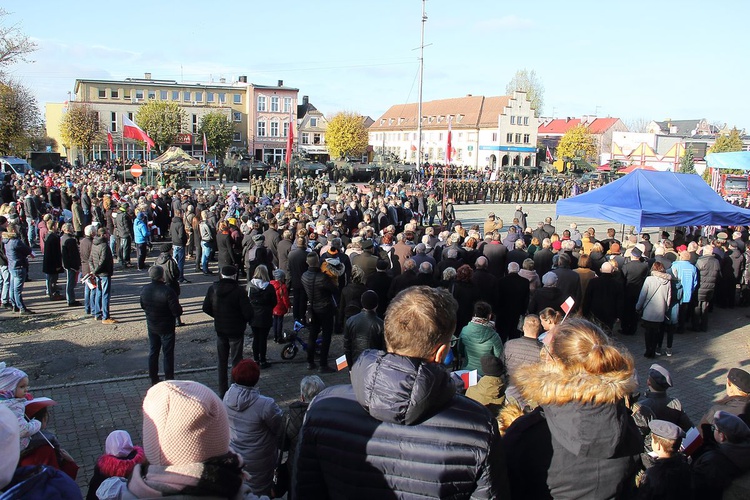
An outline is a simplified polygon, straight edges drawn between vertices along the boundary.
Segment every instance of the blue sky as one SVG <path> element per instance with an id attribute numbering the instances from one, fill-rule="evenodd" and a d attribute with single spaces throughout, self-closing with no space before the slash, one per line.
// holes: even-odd
<path id="1" fill-rule="evenodd" d="M 31 64 L 17 64 L 8 72 L 34 91 L 40 103 L 66 101 L 76 78 L 122 79 L 150 72 L 154 78 L 204 82 L 247 75 L 250 82 L 273 85 L 281 78 L 328 116 L 343 109 L 377 117 L 393 104 L 417 101 L 421 0 L 287 0 L 283 2 L 165 0 L 114 2 L 9 0 L 2 6 L 12 14 L 6 18 L 39 43 Z M 631 119 L 698 119 L 750 128 L 748 66 L 743 56 L 748 47 L 746 20 L 750 12 L 750 1 L 734 0 L 719 2 L 662 0 L 619 2 L 579 0 L 562 1 L 428 0 L 426 32 L 424 100 L 474 95 L 505 95 L 505 86 L 519 68 L 535 69 L 545 88 L 544 115 L 561 117 L 594 114 Z"/>

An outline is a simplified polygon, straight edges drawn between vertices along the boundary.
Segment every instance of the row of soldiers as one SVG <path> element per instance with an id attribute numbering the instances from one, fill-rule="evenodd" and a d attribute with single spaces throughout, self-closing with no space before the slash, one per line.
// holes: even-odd
<path id="1" fill-rule="evenodd" d="M 457 204 L 480 203 L 554 203 L 560 199 L 569 197 L 575 192 L 581 192 L 580 187 L 574 182 L 570 180 L 560 181 L 549 181 L 538 178 L 527 178 L 522 180 L 502 178 L 494 181 L 476 180 L 449 180 L 445 189 L 447 197 L 454 199 Z M 437 182 L 436 191 L 443 192 L 443 180 Z"/>

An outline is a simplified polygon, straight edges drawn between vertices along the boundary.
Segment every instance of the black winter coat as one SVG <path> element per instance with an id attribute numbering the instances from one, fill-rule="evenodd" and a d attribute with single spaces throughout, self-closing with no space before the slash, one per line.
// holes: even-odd
<path id="1" fill-rule="evenodd" d="M 369 350 L 362 353 L 351 372 L 352 385 L 335 386 L 324 390 L 310 404 L 299 439 L 298 454 L 296 458 L 297 474 L 293 479 L 292 498 L 356 498 L 361 500 L 391 498 L 509 498 L 504 453 L 495 418 L 481 404 L 457 394 L 449 373 L 440 365 L 398 355 Z M 377 453 L 372 453 L 371 446 L 377 442 Z M 439 464 L 433 458 L 440 457 Z"/>
<path id="2" fill-rule="evenodd" d="M 253 310 L 246 292 L 233 278 L 222 278 L 208 289 L 202 308 L 203 312 L 214 318 L 214 327 L 218 337 L 238 338 L 243 336 L 247 325 L 253 318 Z"/>
<path id="3" fill-rule="evenodd" d="M 346 322 L 344 329 L 344 349 L 348 365 L 351 369 L 361 353 L 368 349 L 385 351 L 384 328 L 384 322 L 377 315 L 374 311 L 362 310 L 359 313 L 349 318 Z"/>
<path id="4" fill-rule="evenodd" d="M 143 287 L 140 296 L 140 303 L 141 307 L 146 313 L 147 326 L 149 333 L 163 335 L 174 334 L 175 330 L 175 318 L 181 316 L 183 311 L 176 293 L 163 282 L 153 281 Z"/>
<path id="5" fill-rule="evenodd" d="M 273 322 L 273 310 L 276 305 L 277 301 L 275 288 L 267 281 L 263 287 L 259 279 L 252 279 L 248 287 L 248 295 L 253 311 L 253 317 L 250 323 L 253 328 L 263 328 L 267 329 L 271 327 Z"/>
<path id="6" fill-rule="evenodd" d="M 583 302 L 583 315 L 595 322 L 597 320 L 608 326 L 614 325 L 616 319 L 622 317 L 622 313 L 624 297 L 624 290 L 621 282 L 612 274 L 602 274 L 602 275 L 589 281 L 586 291 L 586 296 Z"/>
<path id="7" fill-rule="evenodd" d="M 508 249 L 501 242 L 491 242 L 482 247 L 482 254 L 488 258 L 488 270 L 498 279 L 504 277 L 507 271 L 507 261 Z"/>
<path id="8" fill-rule="evenodd" d="M 313 309 L 316 313 L 320 313 L 333 312 L 334 304 L 334 295 L 338 290 L 337 285 L 333 283 L 329 277 L 321 272 L 319 267 L 310 267 L 302 276 L 302 286 L 304 287 L 308 300 L 311 304 Z"/>
<path id="9" fill-rule="evenodd" d="M 699 277 L 699 283 L 697 293 L 697 301 L 712 301 L 720 275 L 720 263 L 718 259 L 712 255 L 699 257 L 695 265 L 698 271 Z"/>
<path id="10" fill-rule="evenodd" d="M 75 237 L 69 234 L 64 234 L 60 239 L 61 250 L 62 266 L 66 269 L 76 270 L 77 271 L 81 269 L 81 257 L 79 249 L 78 242 Z"/>
<path id="11" fill-rule="evenodd" d="M 302 289 L 302 276 L 308 268 L 306 261 L 307 254 L 306 249 L 293 246 L 292 249 L 288 255 L 288 268 L 289 272 L 287 277 L 293 289 Z"/>
<path id="12" fill-rule="evenodd" d="M 89 262 L 91 272 L 97 276 L 100 277 L 104 276 L 111 277 L 113 273 L 114 263 L 113 256 L 107 240 L 97 235 L 93 240 Z"/>
<path id="13" fill-rule="evenodd" d="M 170 253 L 160 253 L 155 262 L 155 265 L 161 266 L 164 271 L 164 280 L 167 285 L 174 290 L 178 297 L 180 296 L 180 285 L 179 280 L 180 274 L 178 265 Z"/>
<path id="14" fill-rule="evenodd" d="M 239 263 L 235 261 L 235 256 L 234 252 L 233 241 L 230 234 L 228 233 L 219 232 L 216 237 L 218 268 L 220 269 L 225 266 L 230 265 L 237 267 Z"/>
<path id="15" fill-rule="evenodd" d="M 362 294 L 368 290 L 364 284 L 356 283 L 350 283 L 341 290 L 337 313 L 339 324 L 344 325 L 349 318 L 356 315 L 362 310 L 361 299 Z"/>
<path id="16" fill-rule="evenodd" d="M 44 242 L 45 246 L 45 249 L 43 257 L 42 271 L 47 274 L 59 274 L 62 270 L 62 255 L 60 243 L 60 238 L 57 233 L 50 231 L 47 235 Z"/>
<path id="17" fill-rule="evenodd" d="M 379 302 L 378 303 L 377 313 L 379 317 L 384 318 L 386 310 L 390 301 L 388 296 L 388 292 L 391 286 L 392 278 L 385 272 L 376 272 L 367 278 L 366 284 L 366 288 L 377 293 Z"/>
<path id="18" fill-rule="evenodd" d="M 187 235 L 186 233 L 183 218 L 174 216 L 172 220 L 169 231 L 172 245 L 177 246 L 184 247 L 187 242 Z"/>

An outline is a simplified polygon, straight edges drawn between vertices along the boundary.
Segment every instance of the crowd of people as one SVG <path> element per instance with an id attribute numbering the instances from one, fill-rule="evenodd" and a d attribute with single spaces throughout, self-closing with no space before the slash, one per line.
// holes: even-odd
<path id="1" fill-rule="evenodd" d="M 465 227 L 436 191 L 403 184 L 373 184 L 366 190 L 339 185 L 335 201 L 323 192 L 299 190 L 290 200 L 277 193 L 243 193 L 239 188 L 172 189 L 120 184 L 106 169 L 90 168 L 13 180 L 2 188 L 0 272 L 3 305 L 24 314 L 34 314 L 22 299 L 29 259 L 40 249 L 48 299 L 65 301 L 108 325 L 117 322 L 110 314 L 111 278 L 114 270 L 147 272 L 150 281 L 140 293 L 150 344 L 148 371 L 152 386 L 143 403 L 143 448 L 134 445 L 125 429 L 109 435 L 88 492 L 90 498 L 149 498 L 160 496 L 247 498 L 280 496 L 289 486 L 291 498 L 409 497 L 498 498 L 720 498 L 750 480 L 749 373 L 736 367 L 727 372 L 726 397 L 714 404 L 696 427 L 667 392 L 674 382 L 665 367 L 654 363 L 645 376 L 649 391 L 640 396 L 633 356 L 613 339 L 618 335 L 635 335 L 642 324 L 646 358 L 680 354 L 674 343 L 685 330 L 706 331 L 712 309 L 747 305 L 747 227 L 723 228 L 710 236 L 699 227 L 658 234 L 628 234 L 618 240 L 614 228 L 599 236 L 593 228 L 555 228 L 550 218 L 531 226 L 520 203 L 510 222 L 489 213 L 484 223 Z M 50 402 L 35 414 L 24 371 L 0 366 L 0 400 L 3 442 L 15 444 L 4 456 L 0 498 L 22 498 L 23 491 L 73 491 L 77 465 L 44 427 Z M 273 365 L 266 356 L 269 337 L 281 343 L 285 315 L 308 329 L 307 362 L 307 368 L 327 374 L 336 370 L 329 356 L 332 335 L 342 334 L 351 384 L 327 388 L 315 374 L 301 379 L 300 400 L 285 411 L 255 387 Z M 174 379 L 174 337 L 183 312 L 178 298 L 192 259 L 196 272 L 219 278 L 207 289 L 201 310 L 212 318 L 217 340 L 218 394 L 199 383 Z M 703 443 L 695 449 L 680 446 L 693 426 L 698 428 Z M 242 359 L 247 326 L 251 327 L 253 359 Z M 464 382 L 452 370 L 477 370 L 477 384 Z M 65 273 L 64 294 L 58 290 L 58 275 Z M 79 281 L 85 284 L 82 302 L 77 299 Z M 152 261 L 151 246 L 157 242 L 160 254 Z M 163 355 L 163 380 L 159 375 L 159 354 Z"/>

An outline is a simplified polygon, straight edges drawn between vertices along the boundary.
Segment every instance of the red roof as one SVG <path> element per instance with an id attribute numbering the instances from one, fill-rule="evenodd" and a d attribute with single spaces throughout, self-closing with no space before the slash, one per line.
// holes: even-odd
<path id="1" fill-rule="evenodd" d="M 657 171 L 657 169 L 645 164 L 640 164 L 638 165 L 634 164 L 619 170 L 618 171 L 619 174 L 628 174 L 636 170 Z"/>
<path id="2" fill-rule="evenodd" d="M 560 134 L 562 135 L 581 124 L 581 119 L 573 118 L 569 119 L 554 119 L 545 125 L 543 122 L 538 129 L 538 134 L 542 135 L 547 134 Z M 597 118 L 587 125 L 590 133 L 595 134 L 601 134 L 605 132 L 615 124 L 620 119 L 616 118 Z"/>

